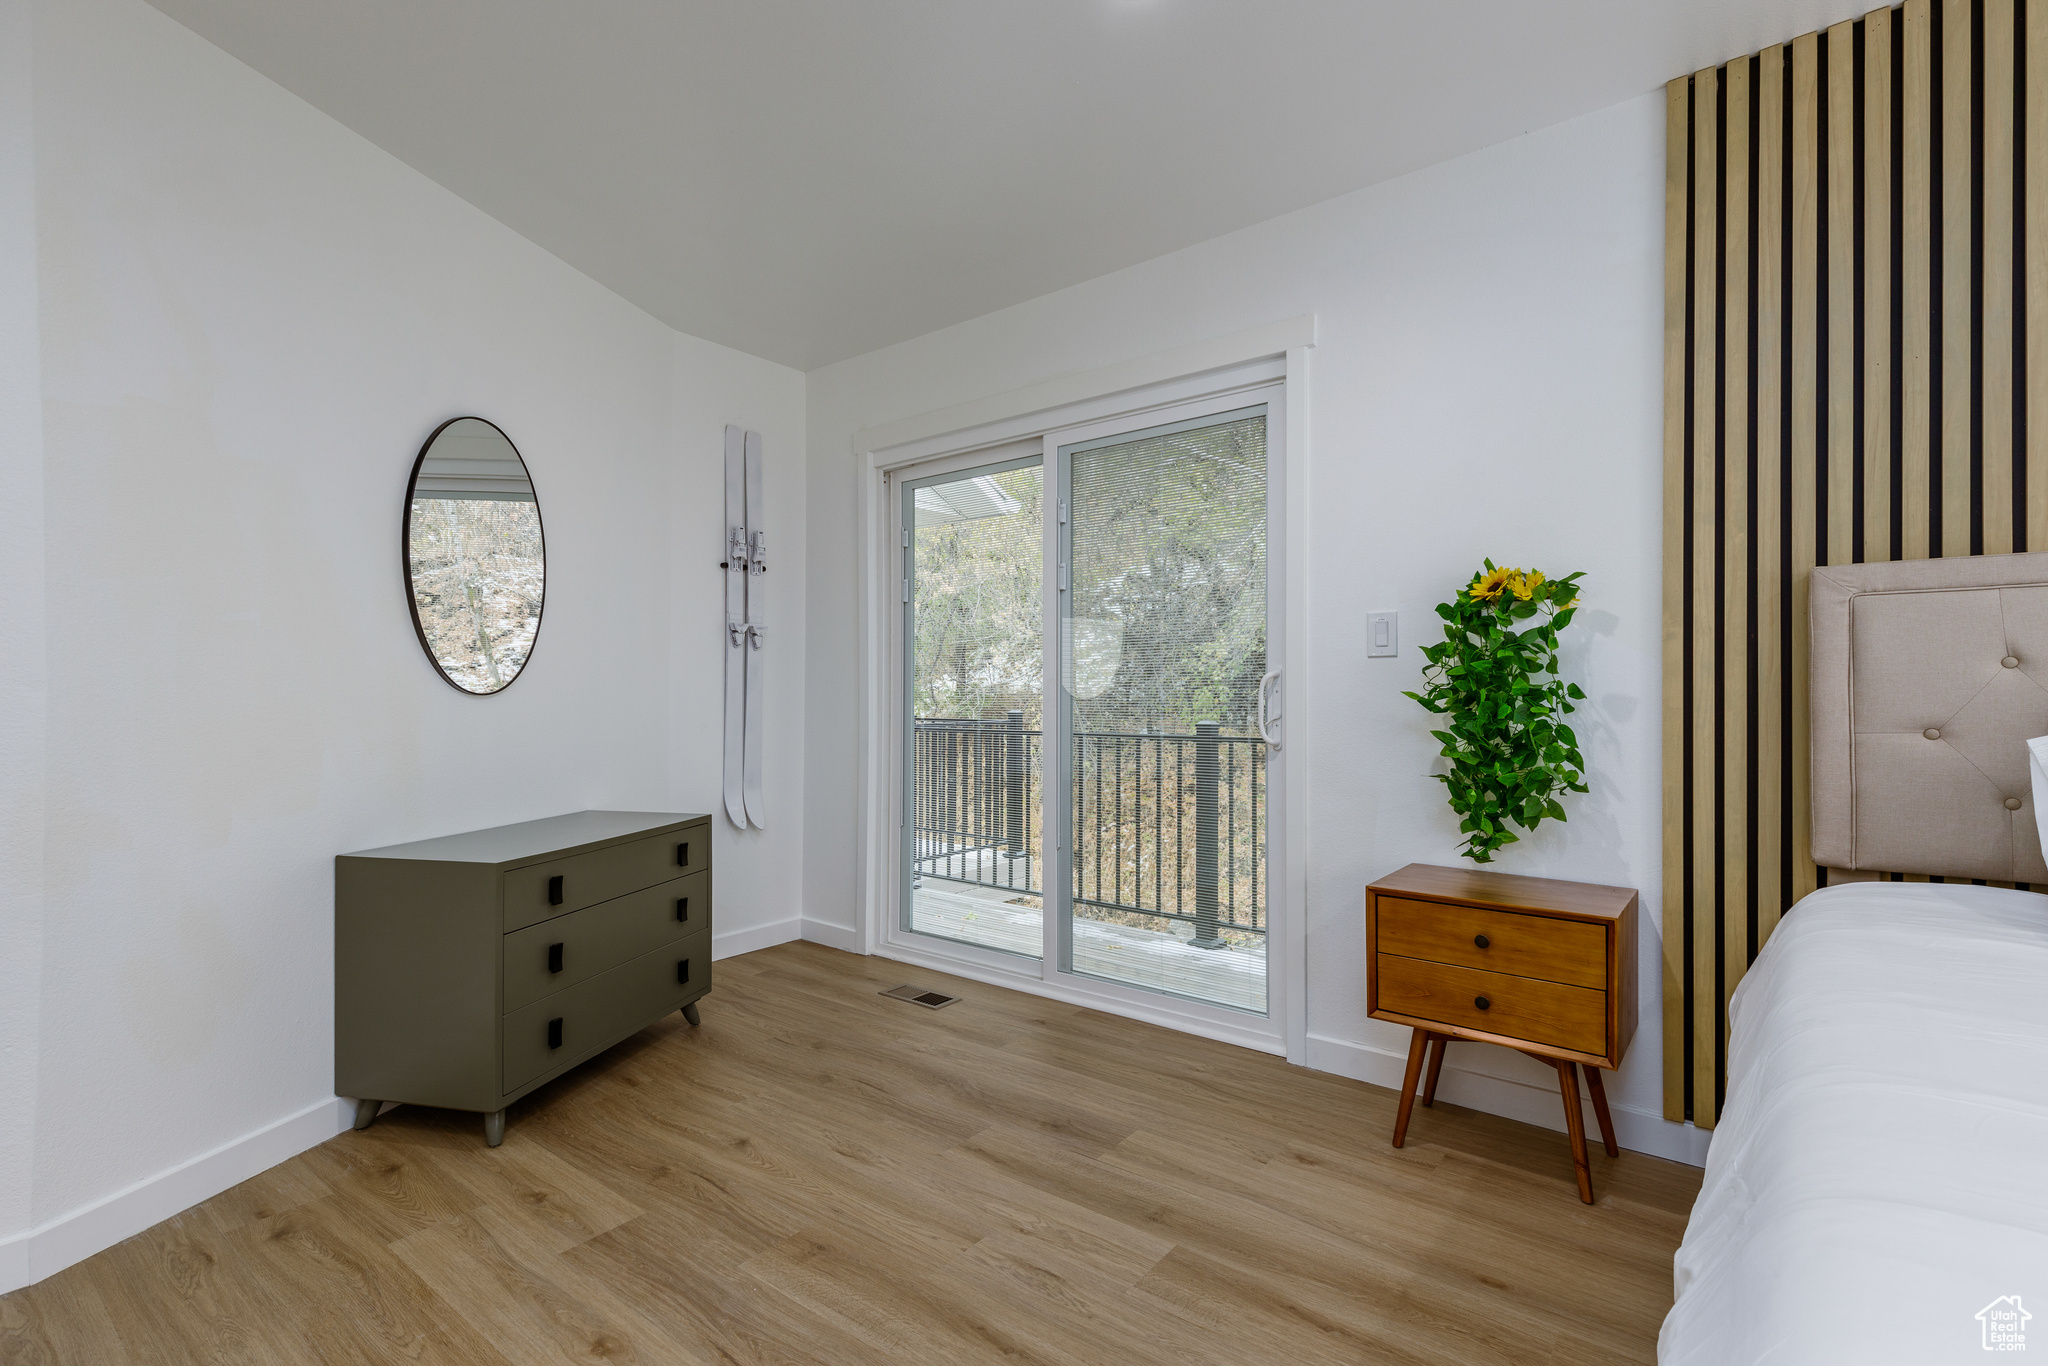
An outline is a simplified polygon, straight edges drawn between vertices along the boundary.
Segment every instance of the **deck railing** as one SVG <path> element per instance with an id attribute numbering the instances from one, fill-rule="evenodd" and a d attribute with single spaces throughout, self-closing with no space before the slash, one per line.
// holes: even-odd
<path id="1" fill-rule="evenodd" d="M 1198 946 L 1221 947 L 1224 931 L 1262 935 L 1265 929 L 1265 744 L 1256 736 L 1224 735 L 1216 723 L 1200 723 L 1193 734 L 1076 732 L 1072 768 L 1073 902 L 1103 910 L 1191 923 Z M 1042 732 L 1024 727 L 1021 710 L 1002 719 L 918 718 L 914 726 L 914 834 L 918 875 L 1040 895 L 1039 811 Z"/>

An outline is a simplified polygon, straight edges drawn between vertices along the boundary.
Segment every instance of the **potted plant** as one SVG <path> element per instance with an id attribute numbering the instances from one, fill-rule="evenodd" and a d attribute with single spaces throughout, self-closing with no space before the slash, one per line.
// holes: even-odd
<path id="1" fill-rule="evenodd" d="M 1489 863 L 1497 849 L 1520 838 L 1509 826 L 1532 831 L 1546 818 L 1567 819 L 1558 798 L 1565 792 L 1585 793 L 1584 764 L 1575 734 L 1563 719 L 1586 694 L 1558 675 L 1558 635 L 1573 617 L 1582 571 L 1553 581 L 1537 571 L 1494 566 L 1490 559 L 1464 590 L 1435 610 L 1446 623 L 1443 641 L 1424 648 L 1424 690 L 1404 693 L 1446 720 L 1447 729 L 1432 730 L 1451 771 L 1435 775 L 1446 787 L 1465 839 L 1462 854 L 1478 864 Z"/>

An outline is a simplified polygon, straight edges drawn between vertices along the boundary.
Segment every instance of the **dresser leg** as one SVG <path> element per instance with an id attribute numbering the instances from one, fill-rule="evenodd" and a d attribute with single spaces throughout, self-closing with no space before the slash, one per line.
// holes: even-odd
<path id="1" fill-rule="evenodd" d="M 1393 1146 L 1399 1148 L 1403 1146 L 1411 1114 L 1429 1035 L 1426 1031 L 1417 1028 L 1413 1033 L 1393 1138 Z"/>
<path id="2" fill-rule="evenodd" d="M 1555 1060 L 1554 1064 L 1558 1070 L 1567 1123 L 1567 1127 L 1580 1196 L 1584 1203 L 1594 1204 L 1577 1079 L 1577 1065 L 1572 1061 Z"/>
<path id="3" fill-rule="evenodd" d="M 368 1129 L 378 1115 L 382 1102 L 374 1099 L 357 1099 L 353 1128 L 359 1131 Z"/>
<path id="4" fill-rule="evenodd" d="M 694 1027 L 701 1023 L 698 1005 L 695 1001 L 682 1007 L 682 1013 L 687 1022 Z"/>
<path id="5" fill-rule="evenodd" d="M 1432 1034 L 1429 1038 L 1430 1052 L 1421 1103 L 1426 1107 L 1432 1107 L 1441 1070 L 1450 1040 L 1449 1036 Z"/>
<path id="6" fill-rule="evenodd" d="M 1619 1152 L 1600 1068 L 1587 1065 L 1584 1070 L 1596 1117 L 1598 1121 L 1605 1151 L 1611 1157 L 1619 1156 Z"/>
<path id="7" fill-rule="evenodd" d="M 504 1110 L 487 1113 L 484 1117 L 484 1127 L 487 1146 L 494 1148 L 501 1145 L 504 1137 L 506 1114 Z"/>

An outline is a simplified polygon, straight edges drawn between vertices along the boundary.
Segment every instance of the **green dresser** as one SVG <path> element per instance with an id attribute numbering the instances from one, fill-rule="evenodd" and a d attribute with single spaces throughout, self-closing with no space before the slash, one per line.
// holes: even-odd
<path id="1" fill-rule="evenodd" d="M 698 1023 L 696 1001 L 711 989 L 712 874 L 711 822 L 707 815 L 589 811 L 339 856 L 336 860 L 336 1093 L 358 1100 L 356 1128 L 368 1127 L 384 1100 L 482 1112 L 489 1145 L 501 1143 L 508 1104 L 674 1010 Z"/>

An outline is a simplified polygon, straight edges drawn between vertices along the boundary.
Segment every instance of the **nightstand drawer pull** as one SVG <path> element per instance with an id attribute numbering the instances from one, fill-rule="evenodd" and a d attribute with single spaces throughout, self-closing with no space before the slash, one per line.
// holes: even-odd
<path id="1" fill-rule="evenodd" d="M 675 900 L 675 919 L 679 922 L 687 922 L 689 914 L 689 897 L 680 897 Z"/>
<path id="2" fill-rule="evenodd" d="M 564 904 L 564 877 L 560 875 L 554 875 L 548 878 L 547 900 L 549 905 L 558 906 Z"/>
<path id="3" fill-rule="evenodd" d="M 550 1049 L 558 1049 L 562 1046 L 563 1038 L 564 1018 L 556 1017 L 549 1020 L 547 1027 L 547 1042 Z"/>
<path id="4" fill-rule="evenodd" d="M 687 984 L 690 980 L 690 963 L 688 959 L 684 959 L 677 962 L 677 984 Z"/>
<path id="5" fill-rule="evenodd" d="M 690 862 L 689 854 L 690 846 L 689 842 L 681 842 L 676 845 L 676 859 L 677 865 L 687 867 Z"/>
<path id="6" fill-rule="evenodd" d="M 547 956 L 547 963 L 548 973 L 557 974 L 564 970 L 564 950 L 565 946 L 563 942 L 556 942 L 548 945 Z"/>
<path id="7" fill-rule="evenodd" d="M 1476 1008 L 1483 1011 L 1490 1009 L 1491 1003 L 1487 997 L 1483 996 L 1479 996 L 1474 999 L 1474 1004 Z"/>
<path id="8" fill-rule="evenodd" d="M 1490 947 L 1490 940 L 1485 934 L 1479 934 L 1474 937 L 1474 942 L 1477 947 L 1483 950 Z"/>

